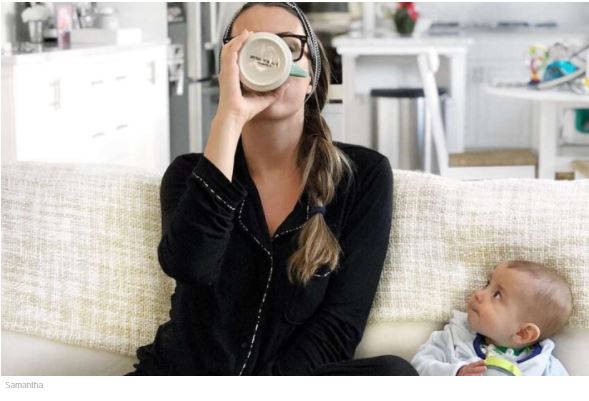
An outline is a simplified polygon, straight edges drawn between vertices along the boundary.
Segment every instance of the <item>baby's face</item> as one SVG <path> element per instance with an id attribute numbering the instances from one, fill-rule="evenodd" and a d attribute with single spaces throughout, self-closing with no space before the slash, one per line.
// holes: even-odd
<path id="1" fill-rule="evenodd" d="M 526 274 L 513 268 L 508 268 L 503 264 L 499 264 L 491 274 L 488 284 L 483 288 L 474 292 L 467 303 L 468 322 L 472 330 L 484 335 L 496 345 L 511 347 L 519 346 L 512 341 L 512 336 L 518 332 L 522 324 L 526 323 L 522 318 L 522 312 L 526 299 L 530 299 L 529 288 L 526 284 Z"/>

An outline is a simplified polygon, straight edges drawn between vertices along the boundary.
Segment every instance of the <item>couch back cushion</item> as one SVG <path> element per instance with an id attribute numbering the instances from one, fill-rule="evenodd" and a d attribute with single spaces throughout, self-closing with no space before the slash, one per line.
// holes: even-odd
<path id="1" fill-rule="evenodd" d="M 163 274 L 158 263 L 157 248 L 161 235 L 159 188 L 161 178 L 129 168 L 91 165 L 21 162 L 2 167 L 2 327 L 6 329 L 87 347 L 133 355 L 138 345 L 152 342 L 157 326 L 168 318 L 173 281 Z"/>
<path id="2" fill-rule="evenodd" d="M 175 283 L 163 273 L 158 263 L 157 246 L 161 238 L 159 191 L 161 177 L 126 167 L 20 162 L 2 167 L 2 325 L 4 329 L 35 335 L 71 344 L 132 355 L 138 346 L 152 341 L 158 325 L 169 319 L 170 297 Z M 589 181 L 565 182 L 526 180 L 507 180 L 466 183 L 418 173 L 394 171 L 394 217 L 389 250 L 370 318 L 370 322 L 421 321 L 444 322 L 452 309 L 462 309 L 467 294 L 485 283 L 486 272 L 501 260 L 522 258 L 543 262 L 562 273 L 573 286 L 575 306 L 571 324 L 589 328 Z"/>
<path id="3" fill-rule="evenodd" d="M 535 261 L 557 270 L 571 285 L 574 299 L 574 309 L 569 323 L 576 327 L 589 327 L 589 180 L 567 181 L 512 179 L 464 182 L 421 173 L 394 170 L 394 205 L 391 238 L 383 272 L 370 317 L 369 322 L 416 321 L 433 321 L 442 322 L 448 320 L 452 309 L 464 310 L 465 302 L 471 292 L 485 285 L 488 272 L 500 261 L 520 259 Z"/>

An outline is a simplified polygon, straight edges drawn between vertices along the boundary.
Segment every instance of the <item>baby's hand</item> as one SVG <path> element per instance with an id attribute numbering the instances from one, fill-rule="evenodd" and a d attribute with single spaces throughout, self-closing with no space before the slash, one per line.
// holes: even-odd
<path id="1" fill-rule="evenodd" d="M 479 361 L 475 362 L 465 365 L 459 369 L 456 375 L 459 376 L 480 376 L 484 374 L 486 370 L 486 367 L 483 359 Z"/>

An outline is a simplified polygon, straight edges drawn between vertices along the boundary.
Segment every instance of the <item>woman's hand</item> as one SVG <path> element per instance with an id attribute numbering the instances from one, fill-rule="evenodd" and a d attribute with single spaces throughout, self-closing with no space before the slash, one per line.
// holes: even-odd
<path id="1" fill-rule="evenodd" d="M 251 93 L 243 94 L 240 86 L 238 60 L 238 53 L 241 48 L 251 33 L 245 30 L 234 38 L 222 48 L 221 59 L 221 69 L 219 77 L 220 93 L 219 106 L 216 114 L 211 123 L 211 128 L 204 155 L 231 181 L 234 168 L 234 160 L 236 148 L 244 125 L 256 115 L 282 96 L 285 89 L 285 84 L 273 91 L 261 94 Z"/>
<path id="2" fill-rule="evenodd" d="M 456 375 L 459 376 L 481 376 L 486 372 L 486 368 L 484 360 L 481 360 L 465 365 L 459 369 Z"/>
<path id="3" fill-rule="evenodd" d="M 249 92 L 243 93 L 240 85 L 238 59 L 239 51 L 252 33 L 251 31 L 244 30 L 221 49 L 221 68 L 219 76 L 220 96 L 217 114 L 225 118 L 231 119 L 238 125 L 242 126 L 256 115 L 269 106 L 273 102 L 281 97 L 285 89 L 284 85 L 272 91 L 259 93 L 255 92 Z"/>

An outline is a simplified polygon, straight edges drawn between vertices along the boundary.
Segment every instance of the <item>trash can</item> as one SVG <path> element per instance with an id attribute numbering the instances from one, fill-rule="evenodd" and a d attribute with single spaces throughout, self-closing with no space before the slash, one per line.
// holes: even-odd
<path id="1" fill-rule="evenodd" d="M 425 105 L 424 92 L 422 88 L 396 88 L 394 89 L 372 89 L 370 93 L 372 101 L 372 118 L 373 148 L 382 154 L 388 157 L 392 168 L 410 170 L 423 170 L 425 126 Z M 447 92 L 446 88 L 439 88 L 442 116 L 444 116 L 444 105 Z"/>

